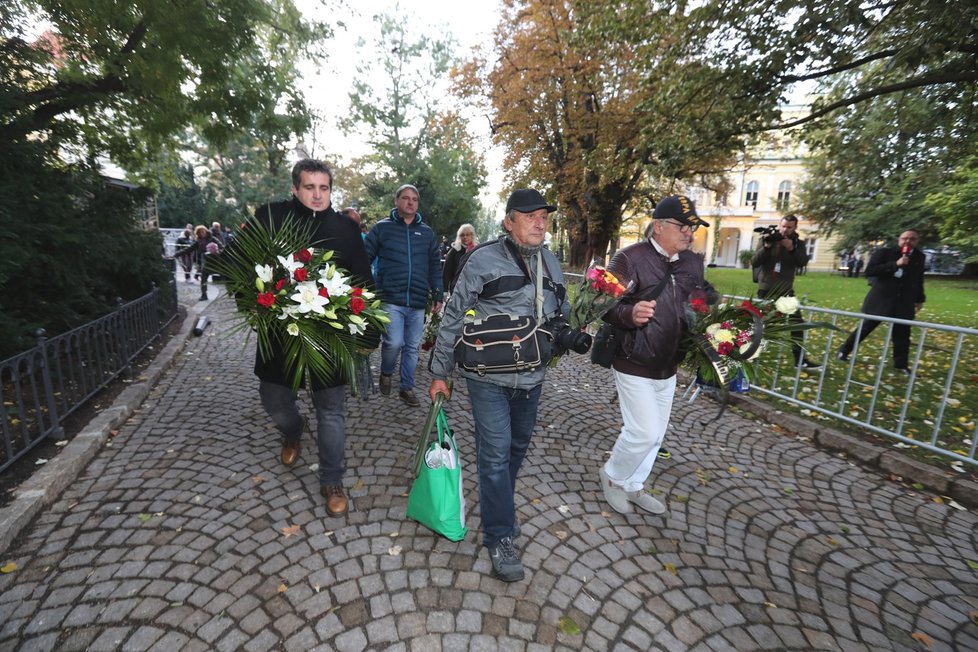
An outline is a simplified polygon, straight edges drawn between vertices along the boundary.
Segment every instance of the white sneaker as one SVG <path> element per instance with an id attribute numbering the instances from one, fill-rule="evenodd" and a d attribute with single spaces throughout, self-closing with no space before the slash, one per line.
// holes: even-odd
<path id="1" fill-rule="evenodd" d="M 662 514 L 666 512 L 666 507 L 659 501 L 643 489 L 632 492 L 625 492 L 626 498 L 629 503 L 636 505 L 648 512 L 654 514 Z"/>
<path id="2" fill-rule="evenodd" d="M 599 472 L 601 485 L 606 502 L 617 512 L 623 514 L 631 513 L 632 509 L 627 495 L 625 491 L 621 486 L 614 483 L 607 474 L 602 464 Z"/>

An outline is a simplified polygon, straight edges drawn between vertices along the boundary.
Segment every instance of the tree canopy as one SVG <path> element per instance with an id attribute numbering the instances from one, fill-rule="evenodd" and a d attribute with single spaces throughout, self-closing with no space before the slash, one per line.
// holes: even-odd
<path id="1" fill-rule="evenodd" d="M 943 227 L 934 210 L 949 206 L 944 186 L 961 181 L 962 162 L 976 150 L 978 139 L 978 3 L 937 0 L 910 1 L 866 0 L 856 3 L 840 0 L 795 2 L 746 0 L 719 0 L 705 4 L 698 13 L 700 22 L 714 24 L 714 39 L 720 65 L 730 74 L 746 80 L 740 102 L 785 101 L 793 91 L 807 91 L 813 99 L 809 113 L 798 119 L 770 121 L 758 129 L 803 125 L 811 153 L 798 211 L 819 223 L 825 233 L 838 233 L 845 247 L 893 237 L 906 228 L 920 228 L 925 241 L 935 242 L 942 235 L 944 243 L 968 249 L 974 245 L 958 214 L 945 213 Z"/>
<path id="2" fill-rule="evenodd" d="M 410 183 L 418 188 L 421 200 L 420 211 L 425 221 L 440 234 L 453 235 L 461 223 L 472 222 L 480 212 L 478 195 L 485 182 L 484 164 L 460 115 L 445 106 L 446 91 L 444 81 L 454 62 L 453 42 L 424 37 L 425 30 L 414 30 L 422 35 L 413 41 L 404 26 L 410 19 L 403 16 L 379 15 L 375 17 L 377 32 L 370 44 L 361 40 L 359 50 L 362 54 L 357 68 L 358 80 L 350 95 L 351 109 L 342 126 L 346 132 L 361 135 L 372 151 L 355 159 L 341 181 L 349 201 L 356 201 L 365 219 L 370 222 L 385 218 L 393 206 L 393 193 L 401 184 Z M 379 77 L 384 80 L 383 84 L 369 81 Z"/>
<path id="3" fill-rule="evenodd" d="M 325 25 L 303 18 L 291 0 L 228 0 L 172 3 L 140 0 L 122 4 L 112 0 L 27 0 L 7 6 L 0 14 L 0 62 L 5 73 L 0 75 L 0 143 L 40 137 L 77 148 L 82 157 L 106 154 L 129 171 L 140 170 L 161 151 L 171 151 L 178 145 L 173 136 L 186 127 L 196 127 L 207 139 L 219 143 L 281 109 L 280 115 L 293 115 L 303 107 L 300 97 L 289 89 L 293 71 L 279 65 L 289 61 L 278 54 L 312 47 L 329 31 Z M 49 22 L 53 28 L 33 42 L 28 42 L 25 25 Z"/>
<path id="4" fill-rule="evenodd" d="M 627 209 L 649 210 L 659 198 L 688 184 L 722 188 L 726 170 L 732 165 L 748 125 L 772 115 L 767 105 L 735 106 L 729 101 L 732 78 L 724 77 L 701 48 L 708 29 L 695 26 L 683 11 L 685 3 L 650 3 L 638 0 L 598 4 L 577 0 L 506 0 L 493 51 L 476 57 L 461 70 L 456 88 L 463 96 L 484 104 L 496 140 L 506 148 L 506 174 L 510 186 L 533 184 L 556 196 L 571 246 L 571 263 L 579 265 L 604 255 Z"/>

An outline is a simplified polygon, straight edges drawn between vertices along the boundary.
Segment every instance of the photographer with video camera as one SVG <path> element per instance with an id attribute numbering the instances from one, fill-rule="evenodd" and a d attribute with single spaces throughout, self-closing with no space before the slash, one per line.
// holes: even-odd
<path id="1" fill-rule="evenodd" d="M 608 461 L 601 468 L 599 474 L 605 500 L 618 513 L 630 513 L 634 505 L 651 514 L 663 514 L 667 508 L 645 490 L 645 483 L 650 475 L 668 426 L 677 381 L 676 376 L 683 354 L 680 345 L 684 336 L 684 310 L 694 292 L 710 292 L 704 278 L 704 260 L 690 249 L 696 229 L 709 225 L 698 217 L 694 203 L 688 197 L 677 195 L 663 198 L 655 207 L 646 240 L 619 250 L 612 258 L 607 270 L 631 291 L 603 316 L 604 320 L 623 330 L 624 336 L 612 363 L 623 424 Z"/>
<path id="2" fill-rule="evenodd" d="M 514 499 L 516 480 L 531 440 L 552 345 L 551 339 L 572 349 L 590 347 L 590 338 L 584 333 L 572 331 L 563 325 L 570 312 L 562 270 L 554 254 L 543 246 L 550 213 L 556 210 L 534 189 L 519 189 L 510 194 L 502 224 L 507 234 L 474 248 L 463 257 L 431 357 L 430 370 L 433 378 L 428 392 L 433 403 L 440 393 L 447 400 L 452 395 L 448 380 L 455 372 L 466 380 L 475 429 L 478 479 L 484 545 L 488 550 L 494 576 L 508 582 L 523 580 L 525 571 L 512 541 L 519 535 Z M 520 334 L 514 341 L 502 338 L 507 346 L 489 346 L 490 340 L 499 343 L 498 334 L 503 327 Z M 465 335 L 484 327 L 482 346 L 468 346 Z M 495 357 L 491 350 L 508 350 L 508 354 Z"/>
<path id="3" fill-rule="evenodd" d="M 781 219 L 779 226 L 759 227 L 753 230 L 761 234 L 760 243 L 750 262 L 756 273 L 755 282 L 759 283 L 757 297 L 771 300 L 786 296 L 795 296 L 793 285 L 796 273 L 807 265 L 809 260 L 804 241 L 797 236 L 798 217 L 790 213 Z M 820 368 L 820 364 L 810 361 L 804 356 L 801 331 L 792 331 L 793 346 L 792 351 L 795 364 L 803 368 L 814 370 Z M 799 324 L 802 320 L 800 313 L 797 312 L 788 319 Z"/>

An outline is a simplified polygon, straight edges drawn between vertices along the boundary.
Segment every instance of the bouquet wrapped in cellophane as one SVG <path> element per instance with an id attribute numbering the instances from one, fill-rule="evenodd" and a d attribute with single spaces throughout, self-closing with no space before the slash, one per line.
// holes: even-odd
<path id="1" fill-rule="evenodd" d="M 259 355 L 265 360 L 270 359 L 276 347 L 284 352 L 293 388 L 298 388 L 308 372 L 325 379 L 338 375 L 347 383 L 357 382 L 357 365 L 364 361 L 357 351 L 374 348 L 390 320 L 374 293 L 362 284 L 355 285 L 348 272 L 331 263 L 332 250 L 305 247 L 311 238 L 312 226 L 301 228 L 289 215 L 278 230 L 258 218 L 247 222 L 236 236 L 233 245 L 222 253 L 216 267 L 225 280 L 227 291 L 236 301 L 243 328 L 250 328 L 257 333 Z"/>
<path id="2" fill-rule="evenodd" d="M 571 304 L 571 311 L 568 322 L 570 327 L 574 329 L 582 329 L 596 321 L 622 297 L 626 289 L 614 275 L 606 269 L 600 266 L 591 266 L 586 272 L 583 280 Z"/>

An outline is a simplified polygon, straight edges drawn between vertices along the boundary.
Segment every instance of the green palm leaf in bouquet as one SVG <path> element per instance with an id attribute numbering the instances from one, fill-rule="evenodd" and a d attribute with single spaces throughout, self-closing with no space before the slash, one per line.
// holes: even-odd
<path id="1" fill-rule="evenodd" d="M 355 285 L 348 272 L 330 263 L 332 250 L 305 247 L 312 237 L 313 225 L 300 226 L 290 214 L 277 229 L 270 218 L 253 218 L 245 223 L 232 244 L 222 254 L 214 266 L 224 278 L 227 290 L 236 302 L 241 321 L 235 328 L 246 328 L 256 333 L 260 358 L 268 362 L 278 351 L 284 355 L 285 365 L 293 389 L 297 389 L 307 374 L 348 383 L 356 380 L 358 349 L 376 339 L 370 333 L 383 332 L 391 320 L 380 307 L 381 302 L 367 287 Z"/>

